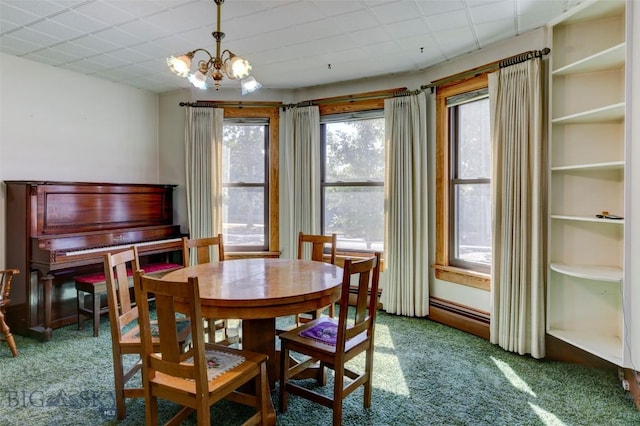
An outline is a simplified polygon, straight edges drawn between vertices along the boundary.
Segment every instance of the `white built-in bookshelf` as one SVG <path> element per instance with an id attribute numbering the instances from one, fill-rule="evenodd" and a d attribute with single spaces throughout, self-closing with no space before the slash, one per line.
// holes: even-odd
<path id="1" fill-rule="evenodd" d="M 547 333 L 568 343 L 620 366 L 627 366 L 624 347 L 625 343 L 624 284 L 625 220 L 596 217 L 604 211 L 621 217 L 625 216 L 625 120 L 629 109 L 626 100 L 626 57 L 625 0 L 596 0 L 586 2 L 549 25 L 552 42 L 550 65 L 550 95 L 549 206 L 548 251 L 549 265 L 547 289 Z"/>

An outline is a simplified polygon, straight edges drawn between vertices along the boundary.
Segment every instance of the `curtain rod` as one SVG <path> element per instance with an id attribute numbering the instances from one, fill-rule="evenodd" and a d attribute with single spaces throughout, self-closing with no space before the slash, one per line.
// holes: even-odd
<path id="1" fill-rule="evenodd" d="M 475 68 L 447 77 L 433 81 L 429 84 L 420 86 L 422 90 L 430 89 L 456 81 L 486 73 L 492 72 L 496 70 L 527 61 L 529 60 L 547 55 L 551 52 L 550 48 L 546 47 L 541 50 L 535 50 L 524 52 Z"/>
<path id="2" fill-rule="evenodd" d="M 320 99 L 303 101 L 295 103 L 280 105 L 284 110 L 297 107 L 306 107 L 316 105 L 328 105 L 337 103 L 352 102 L 365 100 L 384 99 L 394 97 L 399 94 L 407 92 L 407 88 L 401 87 L 403 88 L 398 88 L 381 91 L 359 94 Z"/>
<path id="3" fill-rule="evenodd" d="M 253 102 L 245 103 L 238 101 L 201 101 L 199 100 L 194 102 L 180 102 L 178 106 L 183 107 L 187 106 L 194 107 L 214 108 L 223 107 L 236 107 L 241 109 L 244 108 L 263 108 L 267 107 L 278 108 L 283 104 L 280 102 Z"/>

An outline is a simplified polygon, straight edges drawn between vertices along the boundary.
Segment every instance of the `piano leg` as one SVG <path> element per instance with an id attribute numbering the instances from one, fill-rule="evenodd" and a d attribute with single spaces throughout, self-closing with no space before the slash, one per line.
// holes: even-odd
<path id="1" fill-rule="evenodd" d="M 43 295 L 44 325 L 37 325 L 30 328 L 30 332 L 35 335 L 46 341 L 51 340 L 52 336 L 51 319 L 51 308 L 52 304 L 51 295 L 54 276 L 50 274 L 43 275 L 40 280 L 43 285 Z"/>

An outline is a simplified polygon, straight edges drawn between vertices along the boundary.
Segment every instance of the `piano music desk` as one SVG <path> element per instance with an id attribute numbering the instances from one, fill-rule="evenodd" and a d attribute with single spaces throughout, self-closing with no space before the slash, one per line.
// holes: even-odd
<path id="1" fill-rule="evenodd" d="M 88 318 L 93 318 L 93 334 L 95 338 L 99 335 L 99 328 L 101 315 L 108 313 L 108 306 L 101 303 L 102 296 L 106 296 L 106 280 L 104 272 L 94 274 L 75 277 L 75 286 L 77 294 L 78 326 L 78 330 L 84 329 L 84 321 Z M 151 276 L 160 277 L 169 272 L 182 268 L 182 265 L 173 263 L 155 263 L 142 266 L 145 273 Z M 88 294 L 91 298 L 91 307 L 86 306 L 85 298 Z M 129 287 L 133 289 L 133 279 L 129 280 Z M 128 270 L 128 276 L 132 278 L 132 271 Z"/>

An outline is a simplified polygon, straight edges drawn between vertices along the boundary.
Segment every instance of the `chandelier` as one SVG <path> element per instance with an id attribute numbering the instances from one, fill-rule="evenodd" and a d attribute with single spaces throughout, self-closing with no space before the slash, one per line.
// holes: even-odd
<path id="1" fill-rule="evenodd" d="M 217 30 L 211 33 L 216 42 L 216 53 L 215 57 L 208 51 L 202 48 L 198 48 L 183 55 L 177 57 L 171 56 L 167 59 L 167 63 L 171 71 L 180 76 L 188 79 L 195 87 L 205 90 L 208 88 L 208 81 L 209 77 L 213 80 L 216 90 L 219 90 L 223 78 L 226 77 L 233 80 L 240 79 L 242 91 L 242 95 L 253 92 L 262 86 L 251 74 L 251 66 L 249 62 L 226 49 L 221 54 L 221 41 L 225 35 L 220 29 L 221 23 L 221 6 L 224 0 L 213 0 L 217 6 Z M 191 73 L 191 61 L 197 52 L 202 52 L 208 56 L 208 59 L 199 60 L 197 64 L 197 72 Z"/>

